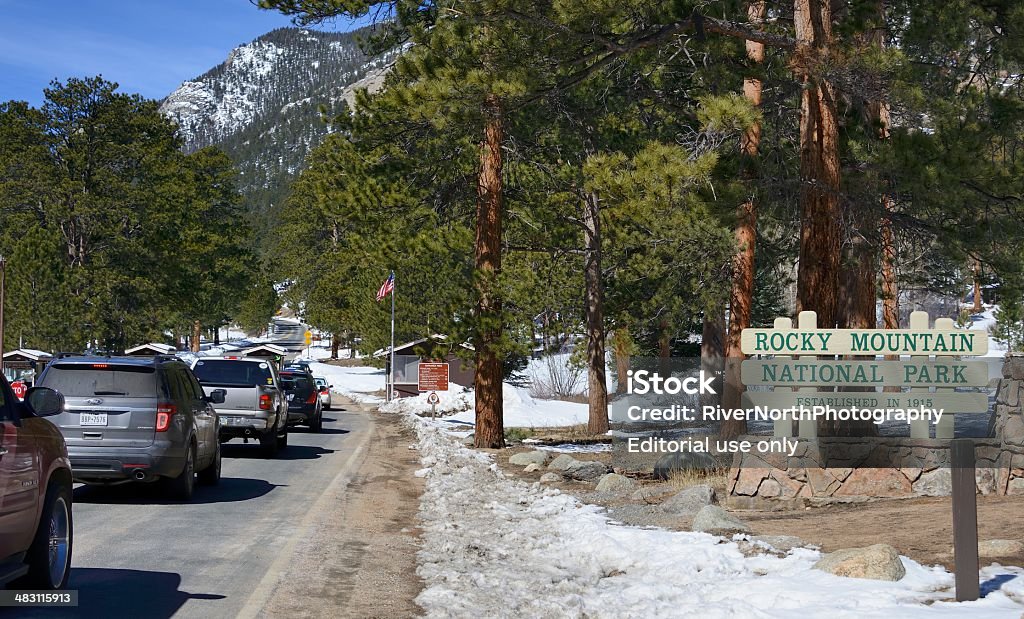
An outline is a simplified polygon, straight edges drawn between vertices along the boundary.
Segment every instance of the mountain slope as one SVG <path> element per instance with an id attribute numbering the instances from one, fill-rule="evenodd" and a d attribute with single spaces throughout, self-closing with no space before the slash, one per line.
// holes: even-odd
<path id="1" fill-rule="evenodd" d="M 341 112 L 343 99 L 350 101 L 356 87 L 379 87 L 384 73 L 397 55 L 397 50 L 370 58 L 359 49 L 358 38 L 366 34 L 366 28 L 345 34 L 281 27 L 233 50 L 225 62 L 196 78 L 184 83 L 161 103 L 160 110 L 177 123 L 189 152 L 214 144 L 226 151 L 241 171 L 241 186 L 258 226 L 265 229 L 270 208 L 282 201 L 292 178 L 301 168 L 306 156 L 331 129 L 321 118 L 321 106 L 325 107 L 329 115 Z"/>

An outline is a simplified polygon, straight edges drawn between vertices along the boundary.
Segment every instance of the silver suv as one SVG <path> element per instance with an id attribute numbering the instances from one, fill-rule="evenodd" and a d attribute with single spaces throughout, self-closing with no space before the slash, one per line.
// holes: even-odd
<path id="1" fill-rule="evenodd" d="M 199 482 L 211 485 L 219 483 L 221 468 L 220 444 L 218 440 L 219 420 L 212 404 L 223 401 L 224 392 L 206 395 L 187 365 L 174 357 L 120 357 L 63 355 L 46 367 L 37 384 L 60 392 L 66 400 L 65 412 L 50 418 L 60 429 L 65 439 L 75 481 L 90 484 L 110 484 L 161 481 L 173 497 L 182 500 L 191 499 L 197 471 Z"/>
<path id="2" fill-rule="evenodd" d="M 281 386 L 281 380 L 274 363 L 264 359 L 252 358 L 224 357 L 220 358 L 204 357 L 193 362 L 192 369 L 202 386 L 211 395 L 217 391 L 224 392 L 224 401 L 216 407 L 222 419 L 220 439 L 223 443 L 233 438 L 258 439 L 266 457 L 271 458 L 288 445 L 288 404 Z"/>

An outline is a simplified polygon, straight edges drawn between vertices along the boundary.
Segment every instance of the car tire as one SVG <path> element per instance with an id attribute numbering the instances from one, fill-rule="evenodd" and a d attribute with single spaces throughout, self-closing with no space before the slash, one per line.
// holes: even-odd
<path id="1" fill-rule="evenodd" d="M 259 437 L 262 451 L 265 458 L 273 458 L 278 454 L 280 447 L 276 429 L 271 429 Z"/>
<path id="2" fill-rule="evenodd" d="M 199 472 L 197 481 L 202 485 L 213 486 L 219 484 L 221 477 L 222 458 L 220 444 L 216 444 L 214 460 L 209 466 Z"/>
<path id="3" fill-rule="evenodd" d="M 69 577 L 73 542 L 73 527 L 71 490 L 69 486 L 52 479 L 45 498 L 39 525 L 32 543 L 26 554 L 26 562 L 29 568 L 28 573 L 16 582 L 17 588 L 41 590 L 65 589 Z"/>
<path id="4" fill-rule="evenodd" d="M 309 427 L 310 431 L 318 433 L 322 431 L 322 410 L 316 414 L 316 415 L 313 421 L 310 422 Z"/>
<path id="5" fill-rule="evenodd" d="M 278 446 L 279 450 L 283 450 L 287 448 L 288 442 L 288 427 L 286 426 L 282 434 L 278 435 Z"/>
<path id="6" fill-rule="evenodd" d="M 193 492 L 195 481 L 195 451 L 191 443 L 186 452 L 185 464 L 181 473 L 177 477 L 165 479 L 170 495 L 175 499 L 181 501 L 187 501 L 191 499 Z"/>

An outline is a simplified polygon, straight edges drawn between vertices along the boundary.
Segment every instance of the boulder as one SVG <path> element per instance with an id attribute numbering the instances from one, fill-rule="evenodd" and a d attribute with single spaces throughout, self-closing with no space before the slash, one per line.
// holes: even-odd
<path id="1" fill-rule="evenodd" d="M 805 541 L 798 537 L 785 535 L 759 535 L 751 537 L 751 541 L 764 543 L 781 552 L 786 553 L 795 548 L 805 547 L 807 545 Z"/>
<path id="2" fill-rule="evenodd" d="M 523 470 L 523 472 L 528 473 L 534 472 L 541 469 L 543 467 L 536 463 L 529 463 Z"/>
<path id="3" fill-rule="evenodd" d="M 462 439 L 462 445 L 469 447 L 473 447 L 475 444 L 475 434 L 471 434 L 467 436 Z"/>
<path id="4" fill-rule="evenodd" d="M 661 505 L 661 511 L 675 515 L 692 515 L 698 513 L 702 508 L 717 503 L 716 493 L 710 485 L 703 484 L 685 489 L 666 500 Z"/>
<path id="5" fill-rule="evenodd" d="M 636 488 L 637 484 L 635 480 L 625 476 L 614 473 L 608 473 L 601 477 L 596 487 L 596 492 L 611 493 L 626 493 L 631 492 Z"/>
<path id="6" fill-rule="evenodd" d="M 890 581 L 898 581 L 905 576 L 906 570 L 895 548 L 886 544 L 877 544 L 863 548 L 843 549 L 826 555 L 815 564 L 814 568 L 839 576 Z"/>
<path id="7" fill-rule="evenodd" d="M 1024 555 L 1024 545 L 1021 541 L 1015 540 L 996 539 L 979 541 L 978 547 L 979 557 L 985 559 L 1012 557 Z M 953 551 L 951 548 L 951 555 Z"/>
<path id="8" fill-rule="evenodd" d="M 579 481 L 596 481 L 608 472 L 608 468 L 604 463 L 593 461 L 578 461 L 563 471 L 564 476 Z"/>
<path id="9" fill-rule="evenodd" d="M 922 496 L 950 496 L 952 484 L 951 472 L 949 468 L 939 468 L 923 473 L 913 484 L 913 490 L 915 494 Z"/>
<path id="10" fill-rule="evenodd" d="M 672 484 L 666 483 L 653 484 L 643 485 L 630 496 L 631 500 L 651 503 L 678 492 L 678 487 Z"/>
<path id="11" fill-rule="evenodd" d="M 540 482 L 547 483 L 553 483 L 558 482 L 563 480 L 562 476 L 557 473 L 549 472 L 543 474 L 540 478 Z"/>
<path id="12" fill-rule="evenodd" d="M 668 479 L 672 472 L 686 470 L 713 471 L 721 468 L 715 459 L 708 454 L 683 451 L 666 454 L 660 457 L 654 465 L 654 478 L 663 480 Z"/>
<path id="13" fill-rule="evenodd" d="M 716 505 L 706 505 L 699 510 L 694 518 L 692 526 L 693 531 L 710 533 L 716 535 L 727 535 L 735 533 L 746 533 L 750 531 L 749 526 L 722 508 Z"/>
<path id="14" fill-rule="evenodd" d="M 549 455 L 546 451 L 535 450 L 535 451 L 516 453 L 509 458 L 509 464 L 521 466 L 536 464 L 539 466 L 548 462 Z"/>
<path id="15" fill-rule="evenodd" d="M 563 471 L 579 461 L 567 454 L 561 454 L 549 463 L 547 467 L 550 470 Z"/>

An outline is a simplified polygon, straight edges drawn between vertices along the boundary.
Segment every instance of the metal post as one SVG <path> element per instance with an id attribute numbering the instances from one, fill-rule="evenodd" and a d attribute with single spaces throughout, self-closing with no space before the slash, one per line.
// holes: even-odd
<path id="1" fill-rule="evenodd" d="M 950 441 L 951 456 L 952 498 L 952 508 L 954 547 L 955 590 L 957 601 L 976 601 L 980 596 L 976 492 L 975 447 L 971 439 L 955 439 Z"/>
<path id="2" fill-rule="evenodd" d="M 394 271 L 391 274 L 392 281 L 391 300 L 391 336 L 390 359 L 390 375 L 388 397 L 388 402 L 394 398 L 395 384 L 394 382 L 395 374 L 395 305 L 396 285 Z"/>

